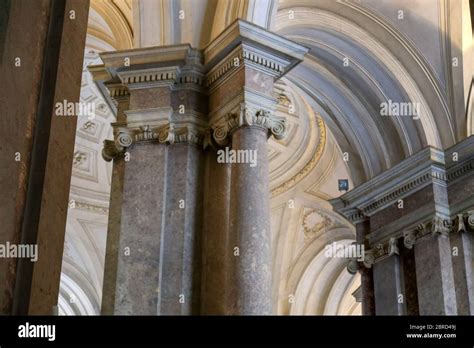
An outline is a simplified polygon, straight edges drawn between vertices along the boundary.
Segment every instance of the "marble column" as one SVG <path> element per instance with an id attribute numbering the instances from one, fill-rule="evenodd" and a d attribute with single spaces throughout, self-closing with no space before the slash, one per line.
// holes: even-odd
<path id="1" fill-rule="evenodd" d="M 103 66 L 93 67 L 97 81 L 109 89 L 114 100 L 113 89 L 117 84 L 129 91 L 130 100 L 125 119 L 114 123 L 114 140 L 105 142 L 104 159 L 117 161 L 116 169 L 124 158 L 122 195 L 114 194 L 111 199 L 116 221 L 109 224 L 108 254 L 112 260 L 109 268 L 116 271 L 116 278 L 111 277 L 104 289 L 104 297 L 111 296 L 104 311 L 122 314 L 271 314 L 271 270 L 267 138 L 272 135 L 281 140 L 285 131 L 284 121 L 272 115 L 277 103 L 273 93 L 273 82 L 300 62 L 308 50 L 302 46 L 244 21 L 237 20 L 203 50 L 194 49 L 187 45 L 157 47 L 101 54 Z M 233 156 L 247 159 L 234 161 L 221 153 L 225 150 L 234 152 Z M 120 213 L 116 208 L 122 200 Z"/>
<path id="2" fill-rule="evenodd" d="M 452 260 L 454 272 L 454 284 L 455 282 L 458 315 L 470 315 L 474 314 L 474 230 L 474 209 L 464 214 L 458 214 L 454 220 L 452 232 L 450 237 L 450 241 L 452 249 Z"/>
<path id="3" fill-rule="evenodd" d="M 250 151 L 255 154 L 256 164 L 253 168 L 249 163 L 232 163 L 230 224 L 229 228 L 231 239 L 230 245 L 233 249 L 238 248 L 238 255 L 232 257 L 234 270 L 232 284 L 237 291 L 229 309 L 231 314 L 270 314 L 272 309 L 271 287 L 272 281 L 271 268 L 271 244 L 268 176 L 267 139 L 267 129 L 258 127 L 241 127 L 234 131 L 232 138 L 232 151 Z"/>
<path id="4" fill-rule="evenodd" d="M 114 123 L 114 141 L 105 141 L 103 155 L 106 160 L 114 160 L 114 167 L 118 169 L 123 166 L 122 190 L 111 195 L 111 219 L 107 243 L 108 267 L 115 275 L 105 276 L 103 312 L 116 314 L 167 315 L 198 314 L 200 309 L 200 286 L 201 242 L 204 158 L 203 143 L 206 127 L 205 119 L 207 104 L 207 98 L 203 90 L 202 54 L 186 45 L 105 53 L 101 55 L 104 65 L 92 68 L 97 80 L 111 91 L 111 98 L 117 101 L 122 93 L 114 93 L 118 85 L 129 93 L 129 104 L 124 113 L 126 117 Z"/>
<path id="5" fill-rule="evenodd" d="M 77 103 L 79 99 L 89 5 L 89 1 L 71 0 L 62 1 L 42 0 L 34 1 L 16 0 L 1 2 L 2 19 L 0 41 L 0 74 L 2 81 L 0 96 L 0 176 L 2 180 L 0 195 L 0 245 L 27 245 L 36 249 L 36 263 L 29 258 L 1 258 L 0 263 L 0 314 L 9 315 L 51 315 L 57 308 L 70 185 L 76 129 L 77 115 L 62 115 L 56 113 L 55 103 Z M 74 11 L 75 19 L 71 20 L 69 16 L 70 11 Z"/>
<path id="6" fill-rule="evenodd" d="M 246 22 L 237 20 L 215 39 L 204 51 L 209 97 L 209 123 L 212 130 L 212 140 L 218 148 L 217 160 L 231 165 L 231 176 L 229 189 L 230 205 L 223 205 L 222 210 L 229 210 L 229 223 L 225 241 L 225 260 L 220 261 L 227 275 L 219 281 L 210 273 L 205 281 L 214 284 L 224 281 L 223 286 L 226 298 L 225 313 L 241 315 L 263 315 L 272 313 L 271 240 L 269 198 L 268 157 L 267 142 L 269 135 L 281 140 L 285 132 L 285 121 L 273 115 L 277 102 L 273 95 L 273 85 L 275 80 L 281 77 L 302 60 L 307 51 L 305 47 Z"/>
<path id="7" fill-rule="evenodd" d="M 415 249 L 416 273 L 418 293 L 419 309 L 420 315 L 457 315 L 456 295 L 454 283 L 453 268 L 451 257 L 451 250 L 449 238 L 444 235 L 434 235 L 416 244 Z"/>
<path id="8" fill-rule="evenodd" d="M 125 163 L 124 156 L 119 156 L 114 153 L 111 157 L 107 157 L 107 150 L 103 149 L 103 156 L 110 160 L 114 159 L 112 166 L 112 171 L 108 225 L 107 232 L 106 253 L 104 266 L 103 293 L 108 295 L 102 297 L 101 314 L 106 315 L 113 315 L 114 313 L 118 266 L 119 248 L 120 235 L 122 215 L 124 175 L 125 171 Z M 125 110 L 129 108 L 129 95 L 128 91 L 125 87 L 119 86 L 114 87 L 108 86 L 112 96 L 117 103 L 117 114 L 116 118 L 117 122 L 126 122 Z M 114 149 L 114 142 L 105 142 Z"/>
<path id="9" fill-rule="evenodd" d="M 203 218 L 203 248 L 201 304 L 201 314 L 208 315 L 225 315 L 229 296 L 229 267 L 232 254 L 232 249 L 229 243 L 230 186 L 231 174 L 231 165 L 228 163 L 219 163 L 217 160 L 217 154 L 216 149 L 211 147 L 206 150 L 206 166 L 204 178 L 204 200 L 203 205 L 204 209 Z"/>
<path id="10" fill-rule="evenodd" d="M 374 289 L 373 276 L 373 269 L 365 267 L 360 264 L 359 271 L 361 277 L 362 309 L 362 315 L 375 315 Z M 367 219 L 362 219 L 364 220 L 354 222 L 356 227 L 356 242 L 359 244 L 364 245 L 364 251 L 367 247 L 368 250 L 368 245 L 366 237 L 370 232 L 370 221 Z"/>

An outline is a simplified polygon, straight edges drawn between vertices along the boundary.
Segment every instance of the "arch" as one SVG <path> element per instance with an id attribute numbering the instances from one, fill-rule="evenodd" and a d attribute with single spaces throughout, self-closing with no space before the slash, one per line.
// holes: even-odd
<path id="1" fill-rule="evenodd" d="M 292 71 L 287 78 L 309 99 L 309 103 L 318 108 L 343 151 L 355 149 L 364 169 L 364 177 L 359 181 L 364 181 L 385 170 L 428 145 L 442 148 L 455 141 L 455 127 L 448 113 L 438 114 L 433 113 L 432 100 L 428 103 L 418 83 L 390 49 L 381 44 L 371 35 L 350 21 L 335 14 L 315 8 L 292 8 L 294 19 L 289 18 L 287 9 L 279 9 L 275 22 L 275 29 L 278 33 L 308 46 L 311 50 L 303 64 Z M 380 104 L 389 100 L 403 102 L 411 102 L 420 104 L 420 120 L 405 117 L 380 117 Z M 343 68 L 344 57 L 348 59 L 349 67 Z"/>

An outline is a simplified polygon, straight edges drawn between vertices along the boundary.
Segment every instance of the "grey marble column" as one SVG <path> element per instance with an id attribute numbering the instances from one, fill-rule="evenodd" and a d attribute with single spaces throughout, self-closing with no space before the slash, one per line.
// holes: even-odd
<path id="1" fill-rule="evenodd" d="M 449 238 L 443 235 L 434 235 L 420 241 L 414 246 L 415 250 L 416 273 L 418 293 L 419 309 L 420 315 L 457 315 L 455 287 L 453 273 L 453 267 L 451 257 L 451 248 Z"/>
<path id="2" fill-rule="evenodd" d="M 188 144 L 172 144 L 167 147 L 165 186 L 165 205 L 163 227 L 161 239 L 161 264 L 158 282 L 159 286 L 159 307 L 158 314 L 165 315 L 188 314 L 198 314 L 200 305 L 201 244 L 202 206 L 203 153 L 201 148 Z"/>
<path id="3" fill-rule="evenodd" d="M 164 164 L 166 160 L 166 146 L 153 144 L 135 145 L 128 149 L 131 161 L 125 162 L 125 168 L 123 197 L 120 230 L 120 237 L 118 253 L 114 314 L 125 315 L 153 315 L 160 310 L 159 297 L 161 289 L 160 282 L 160 275 L 162 267 L 162 237 L 164 222 L 166 168 Z M 111 296 L 104 292 L 103 296 Z M 178 293 L 175 300 L 178 302 Z"/>
<path id="4" fill-rule="evenodd" d="M 253 167 L 248 163 L 232 163 L 231 196 L 230 223 L 230 242 L 233 252 L 238 249 L 238 255 L 232 254 L 233 266 L 232 272 L 233 278 L 232 287 L 234 291 L 232 304 L 229 310 L 231 314 L 260 315 L 271 314 L 272 309 L 271 292 L 271 244 L 268 175 L 267 131 L 264 127 L 243 127 L 235 130 L 232 136 L 232 149 L 238 151 L 243 150 L 256 152 L 257 164 Z"/>
<path id="5" fill-rule="evenodd" d="M 207 97 L 203 94 L 201 66 L 202 54 L 186 45 L 161 48 L 159 53 L 156 49 L 137 49 L 130 59 L 130 66 L 118 68 L 130 55 L 129 51 L 102 53 L 104 65 L 91 68 L 100 82 L 103 77 L 110 78 L 102 82 L 114 100 L 119 101 L 125 94 L 129 94 L 129 105 L 123 112 L 127 117 L 118 117 L 114 125 L 114 140 L 105 141 L 103 156 L 106 160 L 114 160 L 114 187 L 118 192 L 112 192 L 106 267 L 112 274 L 104 276 L 104 314 L 162 315 L 199 314 L 200 304 L 200 281 L 202 212 L 203 142 L 206 119 Z"/>
<path id="6" fill-rule="evenodd" d="M 458 315 L 470 315 L 474 314 L 474 235 L 474 210 L 464 212 L 459 212 L 451 222 L 451 226 L 450 240 L 452 252 L 453 275 L 456 292 L 457 311 Z"/>
<path id="7" fill-rule="evenodd" d="M 400 257 L 397 255 L 392 255 L 374 264 L 373 268 L 375 304 L 376 315 L 406 315 L 406 296 L 403 275 L 403 271 L 400 264 Z"/>

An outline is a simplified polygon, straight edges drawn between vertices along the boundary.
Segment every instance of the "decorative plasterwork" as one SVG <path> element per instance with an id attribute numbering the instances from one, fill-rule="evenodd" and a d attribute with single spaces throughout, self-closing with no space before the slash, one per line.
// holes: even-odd
<path id="1" fill-rule="evenodd" d="M 273 189 L 271 192 L 272 197 L 276 196 L 290 189 L 307 176 L 314 168 L 318 162 L 324 150 L 324 147 L 326 143 L 326 129 L 323 119 L 317 116 L 316 120 L 318 125 L 317 129 L 320 131 L 319 137 L 319 141 L 315 152 L 313 156 L 309 162 L 304 166 L 304 168 L 289 180 Z"/>
<path id="2" fill-rule="evenodd" d="M 454 135 L 454 125 L 449 116 L 449 108 L 438 85 L 434 83 L 431 75 L 422 75 L 428 83 L 420 88 L 414 78 L 415 74 L 410 74 L 393 53 L 371 35 L 360 27 L 336 14 L 313 8 L 295 8 L 290 9 L 294 12 L 294 19 L 288 19 L 288 10 L 280 10 L 277 15 L 275 28 L 277 32 L 297 27 L 301 28 L 306 27 L 334 33 L 368 52 L 385 66 L 389 74 L 396 77 L 398 82 L 409 99 L 413 102 L 420 103 L 422 112 L 420 119 L 428 145 L 441 148 L 453 143 Z M 439 108 L 430 107 L 422 91 L 429 90 L 437 95 L 434 102 Z M 421 59 L 412 51 L 407 49 L 407 54 L 413 54 L 413 58 L 418 64 Z M 419 66 L 420 71 L 426 72 L 426 66 Z M 378 18 L 373 18 L 381 23 Z M 346 4 L 349 2 L 338 2 Z M 408 49 L 404 41 L 404 46 Z"/>
<path id="3" fill-rule="evenodd" d="M 312 209 L 306 212 L 303 216 L 303 223 L 302 223 L 304 235 L 305 235 L 305 240 L 310 240 L 316 236 L 322 229 L 329 227 L 334 224 L 334 221 L 326 214 L 320 211 Z"/>
<path id="4" fill-rule="evenodd" d="M 179 75 L 179 67 L 175 66 L 165 67 L 142 69 L 125 70 L 117 73 L 117 75 L 120 79 L 122 84 L 128 87 L 128 89 L 150 88 L 164 86 L 172 86 L 176 81 Z"/>

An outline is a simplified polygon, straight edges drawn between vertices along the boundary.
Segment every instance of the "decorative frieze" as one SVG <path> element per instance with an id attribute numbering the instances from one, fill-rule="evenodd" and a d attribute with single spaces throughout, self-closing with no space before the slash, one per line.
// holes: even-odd
<path id="1" fill-rule="evenodd" d="M 130 89 L 145 88 L 149 88 L 163 86 L 169 86 L 174 84 L 177 79 L 180 69 L 176 65 L 171 67 L 165 67 L 141 69 L 126 70 L 118 72 L 117 75 L 120 79 L 123 85 L 126 85 Z"/>
<path id="2" fill-rule="evenodd" d="M 229 113 L 224 116 L 224 120 L 219 123 L 221 124 L 212 126 L 214 139 L 218 145 L 225 146 L 229 144 L 231 133 L 241 127 L 247 126 L 248 127 L 259 127 L 265 130 L 269 136 L 273 135 L 277 139 L 281 139 L 285 136 L 286 130 L 285 119 L 274 115 L 270 111 L 262 109 L 258 110 L 249 107 L 244 103 L 240 103 L 240 111 L 236 113 Z"/>

